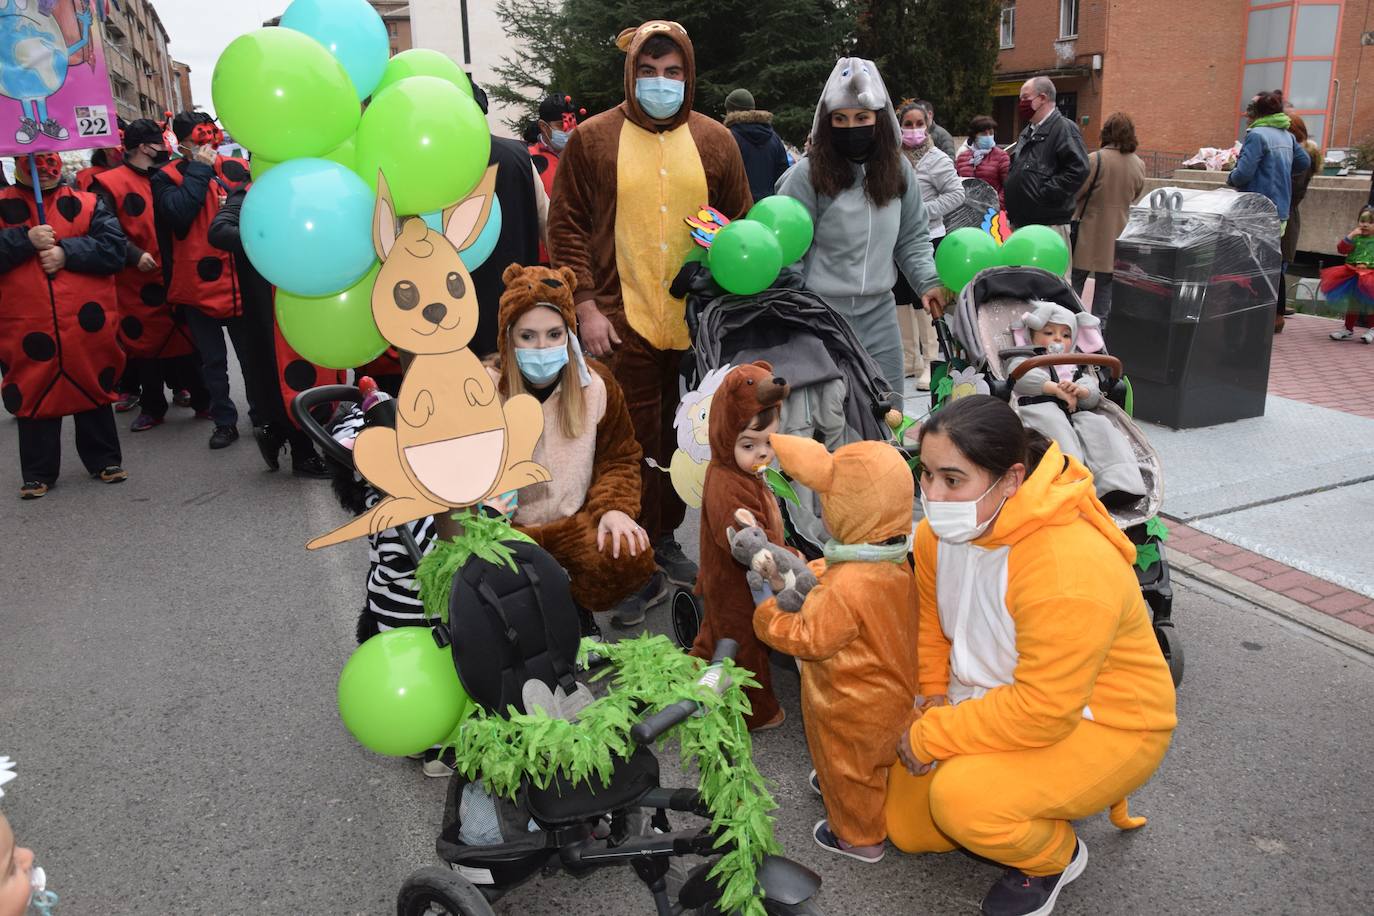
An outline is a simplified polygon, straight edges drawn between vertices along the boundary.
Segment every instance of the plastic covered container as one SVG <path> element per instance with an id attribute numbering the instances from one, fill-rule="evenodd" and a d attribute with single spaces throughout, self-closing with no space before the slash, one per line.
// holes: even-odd
<path id="1" fill-rule="evenodd" d="M 1121 359 L 1134 388 L 1135 417 L 1182 429 L 1205 426 L 1263 415 L 1275 319 L 1280 265 L 1280 229 L 1274 205 L 1263 195 L 1222 190 L 1205 191 L 1170 187 L 1157 190 L 1131 209 L 1127 225 L 1117 241 L 1112 307 L 1106 333 L 1110 351 Z"/>

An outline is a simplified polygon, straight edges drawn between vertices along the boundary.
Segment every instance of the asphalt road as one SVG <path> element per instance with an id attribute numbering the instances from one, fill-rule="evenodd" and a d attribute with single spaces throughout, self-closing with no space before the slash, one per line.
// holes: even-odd
<path id="1" fill-rule="evenodd" d="M 0 495 L 0 753 L 17 758 L 19 776 L 0 803 L 22 841 L 35 849 L 66 914 L 383 914 L 394 911 L 394 894 L 407 872 L 432 861 L 445 786 L 408 761 L 379 758 L 354 744 L 334 713 L 334 681 L 351 648 L 365 571 L 365 548 L 358 543 L 307 554 L 303 542 L 343 519 L 325 483 L 266 473 L 248 439 L 219 454 L 204 448 L 209 428 L 174 408 L 175 418 L 156 431 L 124 438 L 129 483 L 104 487 L 81 474 L 67 429 L 67 474 L 45 500 L 20 503 L 13 422 L 0 420 L 0 457 L 9 491 Z M 1080 825 L 1092 856 L 1088 871 L 1061 896 L 1058 913 L 1366 913 L 1374 911 L 1367 866 L 1374 801 L 1369 765 L 1374 747 L 1374 661 L 1215 593 L 1180 582 L 1175 616 L 1187 646 L 1187 679 L 1180 695 L 1181 724 L 1163 769 L 1132 801 L 1150 826 L 1123 836 L 1100 815 Z M 776 781 L 779 837 L 793 856 L 822 873 L 828 914 L 973 913 L 996 871 L 958 854 L 912 858 L 893 853 L 875 867 L 835 858 L 814 847 L 808 832 L 823 810 L 803 783 L 809 766 L 792 677 L 778 678 L 790 722 L 755 744 L 760 769 Z M 521 888 L 502 903 L 503 913 L 605 916 L 653 912 L 647 896 L 626 869 L 579 881 L 560 876 Z M 674 762 L 664 761 L 665 781 L 684 778 Z M 649 621 L 664 628 L 661 609 Z"/>

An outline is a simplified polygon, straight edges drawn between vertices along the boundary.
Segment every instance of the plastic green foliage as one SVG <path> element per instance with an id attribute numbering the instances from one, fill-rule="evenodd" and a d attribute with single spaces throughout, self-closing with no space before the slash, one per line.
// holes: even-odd
<path id="1" fill-rule="evenodd" d="M 436 617 L 447 623 L 450 591 L 453 577 L 473 556 L 494 565 L 504 564 L 515 571 L 513 552 L 506 542 L 534 542 L 530 537 L 516 530 L 507 517 L 489 517 L 479 512 L 466 510 L 452 515 L 462 526 L 462 533 L 449 539 L 439 539 L 417 567 L 416 578 L 427 619 Z"/>
<path id="2" fill-rule="evenodd" d="M 775 495 L 799 506 L 801 501 L 788 480 L 774 468 L 766 467 L 763 472 L 764 478 Z"/>
<path id="3" fill-rule="evenodd" d="M 1124 411 L 1128 416 L 1133 417 L 1134 410 L 1133 387 L 1129 378 L 1124 376 L 1122 377 L 1126 387 L 1126 392 L 1124 400 Z"/>
<path id="4" fill-rule="evenodd" d="M 1146 534 L 1155 538 L 1161 542 L 1166 542 L 1170 536 L 1170 532 L 1167 526 L 1157 515 L 1146 521 L 1145 526 Z"/>
<path id="5" fill-rule="evenodd" d="M 946 374 L 939 381 L 935 388 L 935 394 L 937 403 L 942 403 L 948 399 L 952 393 L 953 387 L 953 382 L 951 377 Z"/>
<path id="6" fill-rule="evenodd" d="M 1136 549 L 1137 554 L 1135 564 L 1140 570 L 1145 571 L 1149 569 L 1160 561 L 1160 555 L 1158 545 L 1154 543 L 1146 543 L 1148 544 L 1138 545 Z"/>
<path id="7" fill-rule="evenodd" d="M 742 689 L 758 686 L 750 671 L 724 663 L 731 685 L 721 696 L 696 686 L 705 662 L 685 654 L 664 636 L 645 636 L 616 643 L 582 642 L 579 658 L 594 651 L 612 662 L 596 676 L 598 680 L 613 672 L 612 690 L 583 709 L 574 722 L 510 710 L 508 719 L 480 712 L 459 725 L 444 743 L 455 752 L 455 768 L 469 779 L 481 778 L 489 791 L 513 800 L 526 780 L 543 788 L 559 773 L 575 785 L 595 779 L 608 786 L 615 757 L 629 759 L 635 747 L 628 731 L 643 714 L 689 698 L 701 703 L 707 714 L 689 718 L 671 733 L 678 740 L 684 770 L 698 769 L 700 793 L 711 815 L 716 848 L 725 850 L 709 874 L 723 890 L 717 907 L 724 912 L 766 916 L 756 875 L 764 856 L 782 851 L 774 836 L 774 801 L 753 761 L 751 739 L 743 720 L 750 707 Z"/>

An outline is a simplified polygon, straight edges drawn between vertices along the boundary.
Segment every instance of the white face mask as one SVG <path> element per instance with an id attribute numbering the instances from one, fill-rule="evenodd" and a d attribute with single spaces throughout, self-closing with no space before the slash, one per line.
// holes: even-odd
<path id="1" fill-rule="evenodd" d="M 980 525 L 977 521 L 978 503 L 995 488 L 1002 478 L 998 478 L 980 497 L 969 501 L 949 501 L 929 502 L 922 488 L 919 492 L 922 510 L 934 533 L 940 540 L 952 543 L 965 543 L 980 537 L 995 519 L 1005 501 L 1005 497 L 988 520 Z"/>

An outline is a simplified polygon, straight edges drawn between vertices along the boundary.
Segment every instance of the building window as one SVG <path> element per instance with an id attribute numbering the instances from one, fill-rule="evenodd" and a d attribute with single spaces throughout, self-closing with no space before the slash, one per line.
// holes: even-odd
<path id="1" fill-rule="evenodd" d="M 1004 4 L 1001 10 L 1000 29 L 1000 48 L 1005 49 L 1014 48 L 1015 32 L 1015 17 L 1016 9 L 1014 1 Z"/>
<path id="2" fill-rule="evenodd" d="M 398 35 L 398 26 L 396 22 L 388 23 L 388 31 L 390 36 L 394 37 Z"/>
<path id="3" fill-rule="evenodd" d="M 1076 38 L 1078 34 L 1078 25 L 1079 5 L 1078 0 L 1060 0 L 1060 28 L 1059 35 L 1061 39 Z"/>
<path id="4" fill-rule="evenodd" d="M 395 56 L 398 52 L 398 47 L 394 44 L 390 46 L 390 56 Z"/>
<path id="5" fill-rule="evenodd" d="M 1336 37 L 1343 3 L 1300 3 L 1265 0 L 1263 6 L 1248 13 L 1239 109 L 1244 112 L 1253 96 L 1262 91 L 1281 90 L 1293 113 L 1302 116 L 1313 139 L 1320 145 L 1330 126 L 1333 113 L 1330 108 Z M 1240 118 L 1240 135 L 1249 127 L 1248 118 Z"/>

